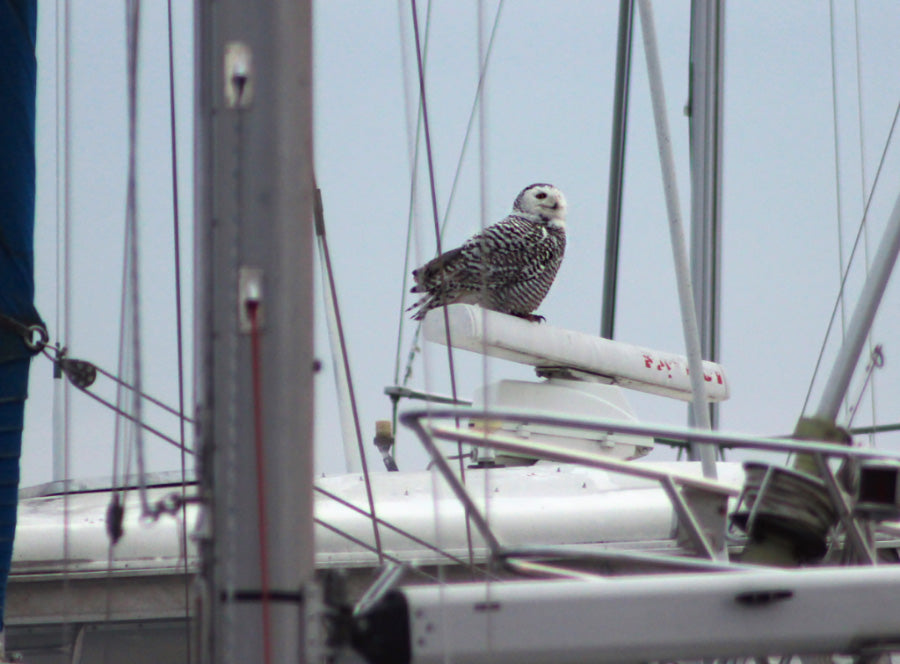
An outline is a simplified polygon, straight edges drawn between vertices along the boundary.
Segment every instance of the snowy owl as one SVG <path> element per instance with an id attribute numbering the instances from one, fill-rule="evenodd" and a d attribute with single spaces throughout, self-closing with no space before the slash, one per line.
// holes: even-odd
<path id="1" fill-rule="evenodd" d="M 510 215 L 473 236 L 460 247 L 447 251 L 412 272 L 416 283 L 411 291 L 426 294 L 407 310 L 416 309 L 413 319 L 422 319 L 429 310 L 455 303 L 477 304 L 488 309 L 517 316 L 532 321 L 541 321 L 543 317 L 532 314 L 545 297 L 555 277 L 563 257 L 566 243 L 565 226 L 567 203 L 561 191 L 549 184 L 532 184 L 524 189 L 516 198 Z"/>

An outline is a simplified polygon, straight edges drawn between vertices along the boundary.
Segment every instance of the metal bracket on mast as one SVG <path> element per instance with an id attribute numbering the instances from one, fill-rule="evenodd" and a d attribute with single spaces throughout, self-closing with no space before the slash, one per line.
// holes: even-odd
<path id="1" fill-rule="evenodd" d="M 224 68 L 225 82 L 225 96 L 227 107 L 244 109 L 251 105 L 254 95 L 253 72 L 253 60 L 251 48 L 242 42 L 229 42 L 225 47 L 225 64 Z"/>
<path id="2" fill-rule="evenodd" d="M 250 334 L 252 330 L 251 322 L 248 310 L 248 305 L 254 303 L 258 305 L 257 316 L 257 325 L 261 330 L 264 325 L 264 315 L 265 311 L 262 305 L 263 287 L 263 270 L 259 268 L 241 267 L 238 276 L 238 311 L 239 329 L 242 334 Z"/>

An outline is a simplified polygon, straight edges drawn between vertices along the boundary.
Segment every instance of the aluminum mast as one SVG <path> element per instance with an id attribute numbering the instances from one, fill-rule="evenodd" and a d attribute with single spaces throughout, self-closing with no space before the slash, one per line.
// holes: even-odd
<path id="1" fill-rule="evenodd" d="M 689 117 L 690 122 L 691 192 L 691 260 L 692 282 L 700 336 L 702 359 L 719 362 L 721 255 L 721 194 L 724 45 L 724 3 L 720 0 L 693 0 L 691 15 L 691 55 Z M 710 404 L 711 427 L 715 429 L 718 423 L 718 405 Z"/>
<path id="2" fill-rule="evenodd" d="M 294 0 L 248 3 L 242 0 L 196 2 L 197 96 L 196 209 L 196 280 L 198 439 L 202 448 L 199 468 L 204 506 L 201 644 L 204 662 L 305 662 L 306 632 L 304 618 L 313 571 L 312 480 L 313 385 L 312 296 L 313 202 L 312 141 L 311 2 Z M 249 309 L 258 304 L 263 434 L 260 450 L 255 447 Z M 256 471 L 258 455 L 265 480 L 258 495 Z M 263 582 L 261 559 L 268 559 L 268 588 Z M 259 522 L 268 526 L 268 536 L 261 547 Z"/>
<path id="3" fill-rule="evenodd" d="M 601 326 L 600 335 L 608 339 L 614 339 L 614 334 L 622 199 L 624 192 L 624 174 L 628 103 L 629 97 L 631 49 L 633 30 L 634 0 L 620 0 L 617 46 L 616 73 L 609 174 L 607 223 Z"/>

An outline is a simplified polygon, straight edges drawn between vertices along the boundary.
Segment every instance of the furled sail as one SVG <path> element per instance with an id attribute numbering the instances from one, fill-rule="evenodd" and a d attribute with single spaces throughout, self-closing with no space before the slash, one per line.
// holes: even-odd
<path id="1" fill-rule="evenodd" d="M 33 304 L 34 288 L 34 262 L 33 241 L 35 198 L 36 0 L 10 0 L 0 3 L 0 89 L 3 101 L 0 105 L 0 630 L 5 606 L 6 588 L 13 546 L 18 498 L 19 462 L 30 359 L 36 350 L 26 343 L 34 332 L 33 326 L 43 326 Z"/>

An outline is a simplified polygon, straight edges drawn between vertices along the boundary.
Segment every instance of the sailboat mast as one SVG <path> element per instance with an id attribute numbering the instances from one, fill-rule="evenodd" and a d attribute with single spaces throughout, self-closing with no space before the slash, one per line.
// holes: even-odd
<path id="1" fill-rule="evenodd" d="M 690 124 L 691 194 L 691 230 L 690 234 L 692 279 L 703 360 L 719 362 L 720 293 L 721 271 L 721 180 L 723 137 L 722 125 L 723 115 L 724 25 L 724 3 L 720 0 L 693 0 L 691 15 L 691 54 L 689 114 Z M 718 404 L 710 404 L 711 427 L 715 429 L 718 423 Z"/>
<path id="2" fill-rule="evenodd" d="M 294 0 L 249 3 L 244 0 L 196 2 L 197 101 L 196 156 L 196 340 L 199 465 L 204 511 L 202 523 L 203 589 L 200 623 L 201 662 L 305 662 L 305 612 L 313 574 L 312 473 L 313 392 L 312 271 L 313 229 L 311 3 Z"/>
<path id="3" fill-rule="evenodd" d="M 624 192 L 625 149 L 627 134 L 627 117 L 630 82 L 630 67 L 633 30 L 634 0 L 620 0 L 619 12 L 613 117 L 609 176 L 606 245 L 600 336 L 613 340 L 614 336 L 622 200 Z"/>

